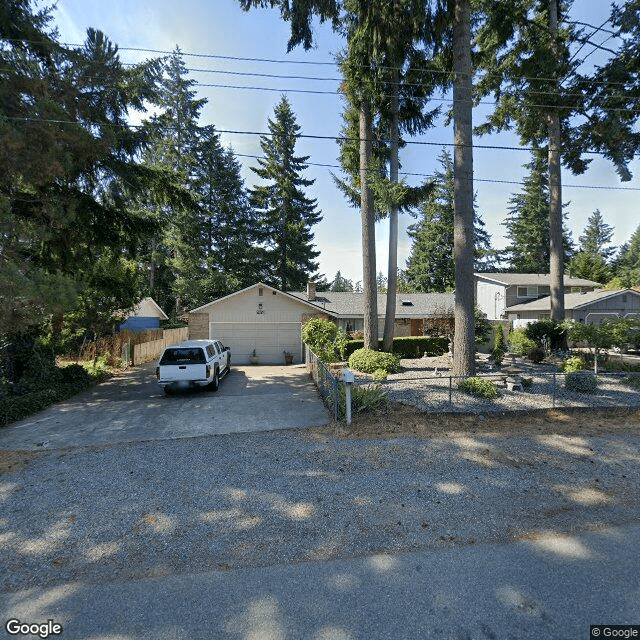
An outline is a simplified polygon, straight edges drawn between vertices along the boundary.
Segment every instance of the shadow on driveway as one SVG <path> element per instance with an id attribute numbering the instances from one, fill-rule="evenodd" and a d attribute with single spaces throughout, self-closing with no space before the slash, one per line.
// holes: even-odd
<path id="1" fill-rule="evenodd" d="M 304 366 L 286 367 L 236 367 L 222 381 L 218 391 L 197 390 L 165 396 L 155 379 L 155 363 L 147 363 L 44 410 L 37 414 L 0 430 L 0 450 L 32 450 L 103 444 L 127 441 L 138 441 L 317 426 L 329 423 L 329 416 L 312 383 Z"/>

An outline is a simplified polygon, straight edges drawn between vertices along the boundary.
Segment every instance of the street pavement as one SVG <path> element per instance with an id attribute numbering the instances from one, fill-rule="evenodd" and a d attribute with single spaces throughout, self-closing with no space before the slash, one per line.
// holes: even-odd
<path id="1" fill-rule="evenodd" d="M 76 582 L 0 595 L 0 616 L 30 622 L 53 621 L 62 625 L 64 640 L 209 640 L 221 638 L 252 640 L 388 640 L 436 639 L 441 640 L 588 640 L 590 624 L 640 624 L 640 564 L 638 559 L 640 525 L 629 525 L 573 535 L 549 535 L 512 544 L 487 544 L 393 555 L 382 553 L 361 558 L 172 575 L 164 577 L 93 584 Z"/>

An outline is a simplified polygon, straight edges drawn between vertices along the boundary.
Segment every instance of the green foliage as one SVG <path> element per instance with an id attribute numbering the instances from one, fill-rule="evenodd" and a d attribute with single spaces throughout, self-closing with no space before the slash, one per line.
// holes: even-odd
<path id="1" fill-rule="evenodd" d="M 435 186 L 421 206 L 421 216 L 419 221 L 409 226 L 408 233 L 412 241 L 411 253 L 407 262 L 405 276 L 417 291 L 428 292 L 450 292 L 455 286 L 454 278 L 453 241 L 454 226 L 453 201 L 454 188 L 453 173 L 453 162 L 450 154 L 444 150 L 439 159 L 443 170 L 435 173 Z M 474 208 L 474 230 L 476 254 L 475 270 L 482 266 L 479 259 L 490 247 L 490 236 L 484 228 L 484 223 Z"/>
<path id="2" fill-rule="evenodd" d="M 389 373 L 398 372 L 400 359 L 396 354 L 387 353 L 361 348 L 352 353 L 348 360 L 349 367 L 355 370 L 367 373 L 372 373 L 378 369 L 381 369 Z"/>
<path id="3" fill-rule="evenodd" d="M 509 353 L 517 355 L 525 355 L 536 346 L 535 342 L 526 335 L 525 329 L 519 328 L 511 331 L 508 337 L 509 349 Z"/>
<path id="4" fill-rule="evenodd" d="M 317 208 L 317 201 L 308 197 L 305 192 L 316 180 L 304 178 L 303 173 L 308 167 L 308 156 L 295 156 L 295 146 L 301 129 L 287 98 L 283 96 L 275 109 L 275 118 L 268 121 L 269 135 L 261 136 L 260 144 L 264 157 L 257 160 L 259 166 L 251 168 L 263 183 L 250 190 L 250 200 L 258 215 L 258 225 L 261 230 L 260 240 L 265 252 L 263 264 L 265 282 L 278 286 L 284 291 L 302 289 L 317 272 L 319 251 L 314 249 L 312 227 L 323 219 Z"/>
<path id="5" fill-rule="evenodd" d="M 374 381 L 381 381 L 386 380 L 388 376 L 388 372 L 384 369 L 378 368 L 380 369 L 376 369 L 373 373 L 373 377 Z"/>
<path id="6" fill-rule="evenodd" d="M 339 330 L 335 323 L 323 318 L 313 318 L 304 325 L 302 329 L 302 339 L 317 356 L 322 360 L 326 362 L 333 362 L 346 358 L 345 352 L 346 346 L 349 341 L 346 332 Z"/>
<path id="7" fill-rule="evenodd" d="M 419 358 L 424 355 L 431 356 L 440 356 L 447 352 L 449 342 L 447 338 L 440 336 L 408 336 L 394 338 L 393 343 L 392 352 L 403 358 Z M 361 338 L 356 340 L 348 340 L 345 349 L 345 358 L 349 358 L 352 353 L 364 346 L 364 342 Z M 382 349 L 382 340 L 379 340 L 379 349 Z"/>
<path id="8" fill-rule="evenodd" d="M 577 372 L 567 373 L 565 377 L 565 388 L 569 390 L 587 394 L 596 392 L 597 386 L 597 377 L 591 373 L 578 371 Z"/>
<path id="9" fill-rule="evenodd" d="M 386 395 L 380 384 L 372 384 L 366 385 L 354 384 L 351 389 L 352 409 L 352 414 L 361 414 L 374 411 L 385 406 L 389 400 Z M 346 415 L 346 398 L 345 385 L 339 384 L 338 410 L 340 419 L 344 419 Z M 333 398 L 330 398 L 331 404 L 333 404 Z"/>
<path id="10" fill-rule="evenodd" d="M 504 357 L 505 349 L 504 329 L 502 325 L 499 324 L 495 326 L 494 333 L 494 347 L 491 353 L 491 357 L 497 366 L 501 364 Z"/>
<path id="11" fill-rule="evenodd" d="M 544 338 L 547 338 L 549 349 L 556 350 L 566 348 L 567 327 L 565 323 L 559 323 L 550 319 L 544 319 L 528 324 L 524 329 L 525 335 L 532 340 L 539 346 L 542 346 Z"/>
<path id="12" fill-rule="evenodd" d="M 571 373 L 585 370 L 585 365 L 583 361 L 580 357 L 576 356 L 572 356 L 564 360 L 563 361 L 560 367 L 560 371 L 566 373 Z"/>
<path id="13" fill-rule="evenodd" d="M 470 377 L 458 382 L 459 389 L 477 397 L 488 399 L 492 399 L 498 397 L 500 394 L 495 384 L 490 380 L 477 377 Z"/>
<path id="14" fill-rule="evenodd" d="M 488 320 L 486 315 L 476 306 L 474 308 L 474 325 L 475 339 L 476 343 L 481 344 L 488 342 L 491 336 L 493 330 L 493 326 Z"/>

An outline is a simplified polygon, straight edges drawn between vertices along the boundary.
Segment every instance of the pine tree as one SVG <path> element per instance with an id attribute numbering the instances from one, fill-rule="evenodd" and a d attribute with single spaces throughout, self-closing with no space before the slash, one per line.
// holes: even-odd
<path id="1" fill-rule="evenodd" d="M 314 260 L 320 253 L 314 249 L 312 227 L 322 219 L 315 199 L 308 198 L 303 190 L 314 184 L 315 180 L 303 178 L 302 174 L 307 168 L 308 156 L 295 156 L 295 146 L 300 129 L 287 98 L 283 96 L 274 111 L 274 119 L 268 120 L 269 136 L 262 136 L 260 142 L 265 159 L 258 159 L 259 166 L 251 169 L 265 182 L 250 190 L 250 200 L 257 213 L 262 236 L 261 241 L 265 249 L 264 264 L 264 278 L 267 283 L 280 287 L 283 291 L 303 289 L 308 281 L 315 276 L 319 264 Z"/>
<path id="2" fill-rule="evenodd" d="M 601 283 L 606 283 L 611 279 L 613 274 L 610 261 L 615 251 L 615 247 L 609 246 L 613 233 L 613 228 L 605 222 L 600 210 L 596 210 L 589 218 L 585 230 L 579 238 L 579 245 L 577 253 L 572 257 L 568 264 L 568 269 L 572 276 L 588 279 Z"/>
<path id="3" fill-rule="evenodd" d="M 333 292 L 354 292 L 354 287 L 352 281 L 342 276 L 340 271 L 338 271 L 335 276 L 328 289 Z"/>
<path id="4" fill-rule="evenodd" d="M 422 206 L 420 221 L 408 227 L 408 234 L 413 240 L 411 252 L 404 275 L 415 290 L 426 292 L 441 292 L 450 291 L 455 288 L 455 279 L 453 255 L 454 215 L 454 193 L 453 162 L 451 156 L 447 151 L 443 151 L 439 159 L 442 169 L 434 174 L 434 189 Z M 476 269 L 481 265 L 490 246 L 490 237 L 484 228 L 484 223 L 478 213 L 474 211 L 475 261 Z"/>

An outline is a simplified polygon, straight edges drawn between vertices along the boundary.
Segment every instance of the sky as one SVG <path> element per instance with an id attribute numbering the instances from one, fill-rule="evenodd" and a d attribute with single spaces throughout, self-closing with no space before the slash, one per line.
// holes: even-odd
<path id="1" fill-rule="evenodd" d="M 306 193 L 317 200 L 324 219 L 313 229 L 319 256 L 319 271 L 331 282 L 337 271 L 354 282 L 362 280 L 361 232 L 359 211 L 349 206 L 334 183 L 331 173 L 340 174 L 336 137 L 340 135 L 344 103 L 337 91 L 340 74 L 334 60 L 345 44 L 325 25 L 315 25 L 316 48 L 306 53 L 302 48 L 286 53 L 290 27 L 280 19 L 278 10 L 264 9 L 241 11 L 238 0 L 89 0 L 58 0 L 53 16 L 62 43 L 81 44 L 89 27 L 102 30 L 120 49 L 122 62 L 135 62 L 162 55 L 148 50 L 167 52 L 179 47 L 199 95 L 209 100 L 201 113 L 201 125 L 213 124 L 220 133 L 223 145 L 232 147 L 242 165 L 242 174 L 248 188 L 258 183 L 251 167 L 257 165 L 255 156 L 262 156 L 259 133 L 268 132 L 267 123 L 282 95 L 287 95 L 303 135 L 328 137 L 299 139 L 295 154 L 310 156 L 305 177 L 316 180 Z M 596 157 L 585 174 L 577 177 L 563 171 L 563 199 L 568 225 L 576 242 L 592 212 L 599 208 L 606 222 L 614 227 L 613 245 L 626 242 L 640 223 L 640 161 L 632 163 L 633 181 L 622 184 L 610 164 Z M 519 192 L 531 154 L 522 149 L 510 150 L 476 148 L 474 152 L 474 186 L 477 208 L 496 249 L 506 247 L 504 222 L 510 197 Z M 453 127 L 441 125 L 414 139 L 401 153 L 402 170 L 409 184 L 416 184 L 441 167 L 437 159 L 445 148 L 452 152 Z M 593 24 L 601 24 L 609 15 L 609 1 L 574 0 L 572 17 Z M 376 225 L 376 270 L 387 273 L 388 249 L 388 221 Z M 403 269 L 411 249 L 406 227 L 416 220 L 407 214 L 401 214 L 397 265 Z M 475 145 L 519 147 L 517 138 L 511 133 L 475 138 Z M 474 124 L 481 123 L 483 105 L 474 110 Z M 598 59 L 587 47 L 580 54 L 589 56 L 587 64 Z"/>

